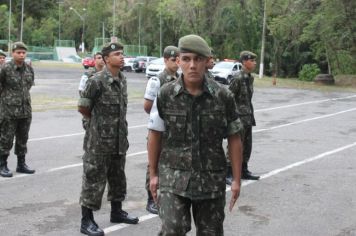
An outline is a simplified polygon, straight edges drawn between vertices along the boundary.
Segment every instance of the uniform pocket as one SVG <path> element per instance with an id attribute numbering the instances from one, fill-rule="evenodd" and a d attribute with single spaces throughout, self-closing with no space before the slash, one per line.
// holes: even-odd
<path id="1" fill-rule="evenodd" d="M 170 142 L 184 142 L 186 134 L 186 128 L 187 116 L 185 111 L 168 111 L 164 114 L 165 118 L 165 121 L 167 141 Z"/>

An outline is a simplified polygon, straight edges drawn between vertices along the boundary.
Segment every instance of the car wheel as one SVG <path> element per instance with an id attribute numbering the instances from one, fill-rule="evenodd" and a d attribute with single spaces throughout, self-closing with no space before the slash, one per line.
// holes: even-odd
<path id="1" fill-rule="evenodd" d="M 90 67 L 88 66 L 84 66 L 85 69 L 88 69 Z"/>

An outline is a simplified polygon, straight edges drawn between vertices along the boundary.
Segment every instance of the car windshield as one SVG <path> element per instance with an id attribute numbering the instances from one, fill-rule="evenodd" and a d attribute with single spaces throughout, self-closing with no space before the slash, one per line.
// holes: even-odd
<path id="1" fill-rule="evenodd" d="M 232 62 L 221 62 L 217 63 L 214 67 L 214 69 L 231 69 L 231 67 L 232 67 L 234 63 Z"/>
<path id="2" fill-rule="evenodd" d="M 150 63 L 150 64 L 163 65 L 164 63 L 164 59 L 163 58 L 159 58 L 159 59 L 152 60 Z"/>

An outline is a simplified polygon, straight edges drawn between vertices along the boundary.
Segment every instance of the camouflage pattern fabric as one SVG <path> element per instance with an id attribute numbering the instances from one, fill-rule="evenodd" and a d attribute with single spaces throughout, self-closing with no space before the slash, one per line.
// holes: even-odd
<path id="1" fill-rule="evenodd" d="M 166 83 L 176 80 L 179 76 L 179 74 L 177 73 L 173 76 L 169 74 L 166 68 L 158 75 L 158 77 L 160 81 L 160 87 L 161 87 Z M 149 188 L 150 181 L 149 172 L 149 166 L 147 166 L 146 175 L 145 189 L 148 191 L 150 191 Z"/>
<path id="2" fill-rule="evenodd" d="M 211 71 L 207 70 L 205 74 L 206 77 L 210 79 L 215 80 L 214 76 Z"/>
<path id="3" fill-rule="evenodd" d="M 14 137 L 16 137 L 15 144 L 15 154 L 18 156 L 24 156 L 27 152 L 27 145 L 28 135 L 30 128 L 32 118 L 30 116 L 29 118 L 17 119 L 6 119 L 2 120 L 0 128 L 0 155 L 8 156 L 13 146 Z"/>
<path id="4" fill-rule="evenodd" d="M 79 106 L 87 107 L 91 109 L 91 117 L 89 125 L 86 131 L 88 135 L 86 150 L 83 159 L 83 174 L 82 191 L 80 199 L 80 204 L 94 210 L 100 209 L 101 204 L 101 200 L 107 180 L 109 186 L 108 201 L 123 201 L 126 194 L 126 179 L 124 169 L 126 152 L 129 146 L 127 138 L 128 131 L 126 118 L 127 106 L 127 84 L 125 76 L 120 71 L 116 78 L 105 67 L 103 71 L 96 73 L 92 78 L 88 80 L 84 91 L 78 103 Z"/>
<path id="5" fill-rule="evenodd" d="M 78 103 L 79 106 L 87 107 L 91 109 L 91 117 L 89 126 L 87 130 L 88 134 L 88 141 L 86 147 L 87 151 L 93 154 L 118 154 L 125 155 L 129 146 L 127 137 L 128 131 L 126 118 L 127 106 L 127 82 L 125 77 L 120 71 L 118 77 L 119 78 L 114 78 L 108 70 L 104 67 L 103 71 L 96 73 L 94 77 L 87 81 L 86 87 Z"/>
<path id="6" fill-rule="evenodd" d="M 157 106 L 160 117 L 164 120 L 166 130 L 162 136 L 162 149 L 159 161 L 159 187 L 161 192 L 169 192 L 194 200 L 219 198 L 225 195 L 226 159 L 222 145 L 223 139 L 232 134 L 241 134 L 243 129 L 242 125 L 239 119 L 233 95 L 228 89 L 205 77 L 202 94 L 198 96 L 192 96 L 184 89 L 182 76 L 177 81 L 169 83 L 162 87 L 157 98 Z"/>
<path id="7" fill-rule="evenodd" d="M 254 110 L 252 102 L 252 98 L 254 90 L 253 88 L 254 78 L 251 74 L 247 73 L 242 70 L 234 77 L 229 86 L 229 88 L 234 95 L 235 100 L 240 118 L 244 126 L 255 126 L 256 124 L 254 116 Z"/>
<path id="8" fill-rule="evenodd" d="M 223 236 L 223 223 L 225 216 L 224 210 L 225 204 L 225 190 L 224 195 L 215 199 L 195 200 L 191 200 L 168 192 L 160 193 L 159 198 L 159 215 L 162 220 L 162 227 L 159 235 L 162 236 L 172 235 L 177 236 L 185 236 L 191 229 L 191 218 L 190 211 L 185 210 L 192 208 L 192 212 L 196 228 L 196 235 L 213 236 Z"/>
<path id="9" fill-rule="evenodd" d="M 14 136 L 16 137 L 15 150 L 15 155 L 25 155 L 27 152 L 27 146 L 28 134 L 30 127 L 32 118 L 32 112 L 30 90 L 34 83 L 34 72 L 32 67 L 24 62 L 22 66 L 17 66 L 13 61 L 4 64 L 0 72 L 0 155 L 8 155 L 13 145 Z"/>
<path id="10" fill-rule="evenodd" d="M 125 165 L 126 159 L 125 155 L 94 155 L 86 152 L 83 157 L 83 166 L 82 189 L 80 199 L 80 204 L 84 206 L 93 210 L 99 210 L 101 206 L 102 199 L 106 185 L 106 181 L 108 183 L 108 187 L 107 200 L 109 201 L 120 202 L 124 201 L 126 194 L 126 186 Z"/>

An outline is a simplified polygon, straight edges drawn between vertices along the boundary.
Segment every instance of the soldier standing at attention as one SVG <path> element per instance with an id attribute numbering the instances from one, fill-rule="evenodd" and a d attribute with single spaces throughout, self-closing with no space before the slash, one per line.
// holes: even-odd
<path id="1" fill-rule="evenodd" d="M 162 221 L 162 227 L 159 235 L 173 235 L 182 236 L 191 230 L 191 210 L 195 221 L 197 235 L 223 235 L 223 228 L 226 187 L 225 177 L 226 173 L 226 159 L 222 145 L 223 139 L 227 136 L 234 175 L 234 179 L 231 186 L 231 199 L 229 207 L 231 211 L 240 193 L 240 183 L 242 146 L 240 136 L 243 128 L 239 119 L 233 95 L 228 89 L 207 78 L 205 74 L 209 56 L 211 52 L 209 47 L 205 40 L 196 35 L 187 35 L 179 39 L 179 46 L 180 54 L 177 61 L 183 73 L 176 81 L 166 84 L 161 88 L 154 105 L 158 111 L 150 113 L 148 148 L 150 175 L 150 188 L 153 198 L 157 201 L 157 191 L 159 182 L 159 215 Z"/>
<path id="2" fill-rule="evenodd" d="M 167 46 L 164 50 L 163 54 L 165 66 L 165 68 L 163 72 L 159 74 L 158 78 L 156 77 L 151 77 L 148 81 L 144 97 L 144 109 L 148 115 L 151 111 L 152 106 L 155 99 L 161 86 L 166 83 L 177 79 L 179 75 L 177 74 L 178 66 L 176 62 L 176 59 L 179 54 L 179 49 L 174 46 Z M 153 214 L 158 214 L 157 206 L 154 201 L 152 197 L 151 193 L 149 189 L 149 166 L 147 166 L 146 177 L 146 181 L 145 186 L 148 196 L 146 208 L 147 211 Z"/>
<path id="3" fill-rule="evenodd" d="M 104 231 L 94 222 L 93 211 L 101 209 L 101 203 L 106 184 L 108 182 L 108 199 L 111 203 L 111 209 L 110 222 L 117 223 L 138 224 L 138 217 L 132 217 L 126 212 L 122 210 L 122 203 L 126 196 L 126 180 L 125 171 L 126 153 L 129 146 L 127 137 L 128 129 L 126 117 L 127 107 L 127 81 L 120 69 L 124 66 L 123 47 L 120 43 L 111 43 L 103 47 L 102 54 L 106 67 L 88 80 L 78 104 L 78 109 L 81 114 L 91 120 L 87 129 L 88 139 L 83 158 L 83 170 L 82 189 L 80 199 L 80 203 L 82 211 L 81 232 L 88 235 L 104 235 Z"/>
<path id="4" fill-rule="evenodd" d="M 18 159 L 16 172 L 28 174 L 32 174 L 36 171 L 31 169 L 26 165 L 25 156 L 27 152 L 27 143 L 32 117 L 30 90 L 34 83 L 34 72 L 32 67 L 25 62 L 27 47 L 23 42 L 15 42 L 12 46 L 12 60 L 4 65 L 0 73 L 0 118 L 1 122 L 0 127 L 0 175 L 4 177 L 12 177 L 13 175 L 7 166 L 7 159 L 13 144 L 14 136 L 15 138 L 15 153 Z"/>
<path id="5" fill-rule="evenodd" d="M 244 128 L 244 133 L 242 138 L 243 144 L 243 154 L 242 171 L 241 178 L 251 180 L 258 180 L 261 176 L 256 176 L 251 173 L 248 169 L 248 163 L 250 159 L 252 148 L 252 126 L 255 126 L 256 124 L 254 116 L 254 110 L 252 102 L 254 77 L 251 74 L 254 70 L 256 66 L 256 54 L 248 51 L 244 51 L 240 53 L 240 61 L 242 64 L 242 69 L 239 74 L 235 77 L 231 83 L 230 82 L 229 88 L 234 95 L 235 100 L 240 118 L 243 124 Z"/>

